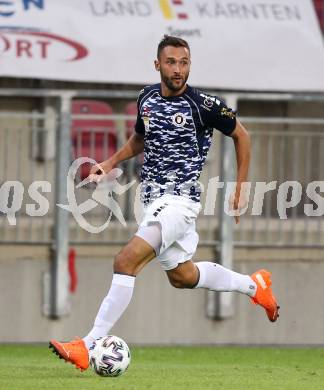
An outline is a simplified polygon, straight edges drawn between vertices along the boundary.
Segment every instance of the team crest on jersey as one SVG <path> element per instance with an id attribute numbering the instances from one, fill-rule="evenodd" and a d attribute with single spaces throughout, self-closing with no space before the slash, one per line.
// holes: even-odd
<path id="1" fill-rule="evenodd" d="M 175 114 L 172 117 L 172 122 L 175 126 L 179 127 L 183 127 L 186 123 L 186 119 L 185 115 L 180 112 Z"/>

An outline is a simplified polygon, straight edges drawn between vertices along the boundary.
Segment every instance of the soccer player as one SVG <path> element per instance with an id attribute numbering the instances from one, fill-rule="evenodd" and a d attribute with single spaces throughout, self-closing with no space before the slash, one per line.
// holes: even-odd
<path id="1" fill-rule="evenodd" d="M 138 100 L 138 114 L 134 133 L 121 149 L 107 160 L 92 168 L 89 178 L 93 181 L 98 182 L 119 163 L 144 152 L 144 161 L 141 174 L 142 186 L 142 200 L 144 204 L 144 217 L 135 235 L 121 250 L 114 260 L 114 272 L 111 287 L 102 302 L 92 328 L 84 338 L 65 343 L 51 340 L 50 346 L 56 354 L 83 370 L 88 368 L 88 349 L 97 338 L 107 335 L 110 330 L 130 303 L 133 292 L 136 276 L 148 262 L 156 257 L 166 272 L 170 282 L 174 287 L 194 289 L 202 288 L 218 291 L 236 291 L 247 295 L 253 302 L 262 306 L 265 310 L 269 320 L 273 322 L 277 320 L 279 308 L 271 289 L 270 272 L 261 269 L 250 276 L 237 273 L 213 262 L 195 262 L 191 260 L 196 250 L 198 238 L 195 227 L 195 221 L 200 209 L 198 180 L 211 144 L 213 129 L 217 129 L 227 136 L 232 137 L 235 146 L 237 163 L 237 183 L 232 208 L 239 211 L 247 203 L 240 194 L 242 185 L 247 179 L 250 156 L 250 142 L 248 133 L 232 111 L 220 98 L 209 96 L 187 85 L 191 62 L 190 49 L 187 42 L 177 37 L 164 36 L 158 46 L 155 68 L 160 74 L 161 83 L 144 88 L 140 93 Z M 239 222 L 238 214 L 235 219 Z"/>

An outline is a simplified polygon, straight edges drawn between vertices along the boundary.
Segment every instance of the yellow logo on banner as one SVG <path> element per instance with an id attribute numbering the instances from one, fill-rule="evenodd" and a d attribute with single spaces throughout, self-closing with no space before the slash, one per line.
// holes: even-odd
<path id="1" fill-rule="evenodd" d="M 159 0 L 160 6 L 160 7 L 165 18 L 166 19 L 171 19 L 175 18 L 173 16 L 172 10 L 170 5 L 169 0 Z"/>
<path id="2" fill-rule="evenodd" d="M 181 7 L 183 6 L 184 0 L 159 0 L 160 7 L 163 14 L 164 18 L 169 20 L 177 18 L 178 19 L 188 19 L 188 14 L 184 12 L 181 11 Z"/>

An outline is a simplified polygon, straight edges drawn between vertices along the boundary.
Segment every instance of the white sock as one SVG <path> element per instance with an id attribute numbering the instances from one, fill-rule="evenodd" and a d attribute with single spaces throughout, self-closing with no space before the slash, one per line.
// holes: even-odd
<path id="1" fill-rule="evenodd" d="M 92 329 L 83 339 L 88 349 L 96 339 L 107 335 L 110 330 L 124 312 L 131 300 L 133 292 L 135 280 L 134 276 L 118 274 L 114 274 L 113 277 L 111 286 L 107 296 L 103 299 Z"/>
<path id="2" fill-rule="evenodd" d="M 195 288 L 204 288 L 216 291 L 236 291 L 253 297 L 256 292 L 256 284 L 249 275 L 243 275 L 228 269 L 218 264 L 211 262 L 198 262 L 194 264 L 198 267 L 200 273 L 200 277 L 198 283 Z"/>

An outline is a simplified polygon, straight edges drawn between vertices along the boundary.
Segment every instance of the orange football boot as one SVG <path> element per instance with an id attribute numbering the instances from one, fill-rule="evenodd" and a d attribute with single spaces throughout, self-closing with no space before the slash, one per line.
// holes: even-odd
<path id="1" fill-rule="evenodd" d="M 59 358 L 64 360 L 73 364 L 82 371 L 86 370 L 89 366 L 89 360 L 88 351 L 85 344 L 83 340 L 79 338 L 77 338 L 71 342 L 63 343 L 59 342 L 55 340 L 51 340 L 49 344 L 49 348 L 51 348 L 53 353 L 59 356 Z"/>
<path id="2" fill-rule="evenodd" d="M 257 288 L 255 296 L 250 298 L 254 304 L 258 304 L 262 306 L 265 310 L 270 321 L 275 322 L 279 316 L 279 307 L 276 300 L 275 296 L 273 294 L 271 287 L 272 282 L 271 281 L 271 273 L 266 270 L 262 269 L 257 271 L 250 276 L 256 284 Z"/>

